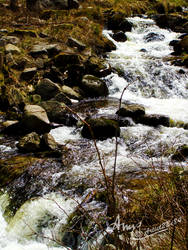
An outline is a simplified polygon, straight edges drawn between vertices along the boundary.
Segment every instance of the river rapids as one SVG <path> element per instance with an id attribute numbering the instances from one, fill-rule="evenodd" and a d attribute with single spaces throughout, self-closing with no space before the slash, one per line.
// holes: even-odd
<path id="1" fill-rule="evenodd" d="M 126 32 L 127 42 L 117 42 L 112 39 L 112 31 L 104 30 L 104 35 L 116 45 L 116 50 L 107 54 L 107 61 L 113 69 L 113 73 L 105 78 L 109 88 L 110 97 L 114 98 L 120 98 L 122 91 L 126 88 L 122 100 L 128 102 L 142 104 L 145 108 L 147 114 L 157 114 L 169 116 L 174 124 L 188 123 L 188 70 L 184 68 L 173 66 L 170 61 L 172 49 L 169 45 L 170 41 L 178 39 L 180 34 L 164 29 L 160 29 L 153 20 L 143 17 L 128 18 L 134 25 L 132 32 Z M 60 227 L 66 223 L 68 217 L 74 210 L 78 203 L 82 201 L 88 194 L 87 189 L 80 197 L 77 195 L 72 198 L 68 198 L 55 192 L 47 193 L 44 185 L 43 196 L 26 202 L 21 206 L 13 217 L 6 218 L 3 216 L 5 208 L 9 202 L 9 198 L 6 192 L 1 195 L 0 200 L 0 250 L 41 250 L 74 249 L 61 246 L 56 242 L 50 241 L 59 230 Z M 130 126 L 121 128 L 121 134 L 118 140 L 117 174 L 125 175 L 131 177 L 137 175 L 141 176 L 144 175 L 144 170 L 148 169 L 151 165 L 166 170 L 170 160 L 170 156 L 169 149 L 176 148 L 180 145 L 184 144 L 188 144 L 188 130 L 178 126 L 166 127 L 160 126 L 155 128 L 139 124 L 132 123 Z M 93 143 L 81 137 L 79 128 L 69 127 L 64 126 L 52 130 L 50 132 L 58 143 L 64 145 L 73 152 L 70 158 L 74 161 L 71 167 L 60 170 L 52 176 L 55 183 L 59 178 L 66 174 L 65 184 L 84 183 L 88 181 L 91 187 L 97 185 L 102 177 L 102 172 Z M 103 141 L 97 141 L 97 146 L 99 150 L 103 164 L 106 170 L 107 175 L 112 175 L 115 157 L 115 138 L 110 138 Z M 117 106 L 110 105 L 102 108 L 98 111 L 98 114 L 114 114 L 117 110 Z M 0 151 L 9 153 L 15 149 L 5 144 L 0 146 Z M 148 36 L 152 33 L 156 34 L 157 39 L 152 40 L 148 40 Z M 102 208 L 104 204 L 92 203 L 92 207 Z M 32 232 L 37 232 L 44 236 L 42 239 Z M 79 249 L 88 249 L 86 245 L 82 245 Z M 181 162 L 181 166 L 186 167 L 185 163 Z"/>

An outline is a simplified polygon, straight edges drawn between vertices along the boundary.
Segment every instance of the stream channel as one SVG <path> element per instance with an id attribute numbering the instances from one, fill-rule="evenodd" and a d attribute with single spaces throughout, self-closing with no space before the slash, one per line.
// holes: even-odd
<path id="1" fill-rule="evenodd" d="M 85 200 L 90 193 L 100 184 L 102 173 L 95 148 L 92 141 L 82 138 L 80 132 L 81 128 L 63 126 L 55 129 L 50 132 L 58 143 L 64 146 L 64 155 L 62 159 L 54 163 L 52 159 L 46 160 L 43 165 L 39 162 L 35 163 L 36 174 L 30 174 L 31 179 L 26 182 L 24 174 L 15 180 L 11 191 L 21 195 L 30 193 L 16 213 L 8 216 L 6 211 L 11 198 L 4 188 L 0 197 L 0 250 L 27 250 L 68 249 L 49 240 L 48 237 L 61 239 L 60 230 L 67 220 L 67 216 L 71 214 L 79 203 Z M 169 116 L 173 124 L 188 124 L 188 70 L 177 66 L 173 66 L 169 60 L 172 49 L 169 45 L 170 41 L 177 39 L 180 35 L 169 30 L 161 29 L 155 25 L 153 20 L 143 17 L 128 18 L 134 25 L 132 32 L 125 33 L 129 39 L 125 42 L 116 42 L 111 38 L 112 31 L 104 31 L 104 35 L 114 42 L 117 49 L 107 54 L 107 61 L 115 71 L 105 78 L 108 85 L 110 94 L 108 100 L 88 100 L 77 111 L 80 116 L 84 118 L 88 115 L 96 114 L 101 115 L 115 114 L 118 108 L 120 96 L 124 88 L 129 84 L 123 96 L 123 102 L 140 104 L 144 106 L 147 114 L 156 114 Z M 155 127 L 137 124 L 130 120 L 128 126 L 121 128 L 121 133 L 118 141 L 117 174 L 128 178 L 143 177 L 144 171 L 153 166 L 167 170 L 171 157 L 169 149 L 176 148 L 184 144 L 188 144 L 188 130 L 174 125 L 170 127 L 161 126 Z M 111 175 L 113 170 L 115 149 L 115 138 L 110 138 L 97 143 L 107 175 Z M 1 138 L 2 143 L 0 147 L 1 154 L 5 157 L 18 154 L 15 146 L 16 142 L 6 141 Z M 105 212 L 106 208 L 104 203 L 93 199 L 84 204 L 91 211 L 94 216 Z M 75 239 L 69 237 L 69 249 L 87 249 L 89 245 L 80 238 L 75 244 Z M 186 168 L 186 162 L 174 162 Z M 151 33 L 156 34 L 154 39 L 149 39 Z"/>

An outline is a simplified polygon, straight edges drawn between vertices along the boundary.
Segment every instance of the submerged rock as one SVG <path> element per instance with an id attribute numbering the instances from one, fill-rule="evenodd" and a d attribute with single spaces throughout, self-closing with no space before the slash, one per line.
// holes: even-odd
<path id="1" fill-rule="evenodd" d="M 161 41 L 165 39 L 165 36 L 164 35 L 152 32 L 148 33 L 145 37 L 144 35 L 144 39 L 146 42 Z"/>
<path id="2" fill-rule="evenodd" d="M 92 138 L 98 139 L 102 139 L 110 138 L 116 136 L 120 136 L 120 128 L 117 122 L 113 120 L 102 118 L 89 118 L 91 119 L 86 119 L 86 121 L 88 125 L 84 124 L 84 125 L 81 132 L 82 136 L 89 139 L 94 139 Z"/>

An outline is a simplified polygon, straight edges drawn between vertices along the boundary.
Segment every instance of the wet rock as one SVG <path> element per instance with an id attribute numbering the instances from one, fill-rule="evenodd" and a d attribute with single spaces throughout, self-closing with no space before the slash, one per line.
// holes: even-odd
<path id="1" fill-rule="evenodd" d="M 76 92 L 73 88 L 71 88 L 68 86 L 64 85 L 62 88 L 62 92 L 71 99 L 78 100 L 84 99 L 83 98 L 80 94 L 81 93 Z"/>
<path id="2" fill-rule="evenodd" d="M 18 144 L 17 145 L 18 149 L 22 152 L 26 153 L 31 152 L 36 152 L 40 150 L 40 137 L 36 132 L 32 132 L 32 133 L 26 135 L 20 139 Z"/>
<path id="3" fill-rule="evenodd" d="M 170 118 L 166 116 L 161 115 L 157 115 L 154 114 L 150 115 L 144 115 L 140 117 L 135 120 L 138 124 L 139 123 L 150 126 L 156 127 L 161 125 L 164 126 L 169 127 L 170 125 Z"/>
<path id="4" fill-rule="evenodd" d="M 81 89 L 84 91 L 86 96 L 89 97 L 96 97 L 107 96 L 108 94 L 108 88 L 105 82 L 102 80 L 92 75 L 85 75 L 82 80 L 82 81 L 80 85 Z"/>
<path id="5" fill-rule="evenodd" d="M 55 101 L 45 101 L 47 102 L 42 102 L 41 105 L 46 111 L 49 118 L 51 122 L 53 122 L 70 126 L 76 125 L 78 119 L 74 118 L 73 114 L 68 111 L 67 110 L 65 104 Z"/>
<path id="6" fill-rule="evenodd" d="M 179 43 L 180 48 L 181 46 L 181 52 L 185 52 L 188 53 L 188 35 L 187 35 L 184 37 L 183 38 Z"/>
<path id="7" fill-rule="evenodd" d="M 174 154 L 173 153 L 172 160 L 181 161 L 185 161 L 186 159 L 187 156 L 188 158 L 188 145 L 184 145 L 180 146 Z"/>
<path id="8" fill-rule="evenodd" d="M 180 32 L 185 33 L 184 29 L 182 27 L 187 21 L 187 19 L 177 15 L 173 15 L 161 14 L 162 15 L 157 15 L 153 16 L 153 18 L 156 22 L 156 23 L 160 28 L 164 28 L 168 29 L 169 28 L 174 31 L 176 32 Z"/>
<path id="9" fill-rule="evenodd" d="M 172 44 L 174 51 L 174 53 L 172 54 L 177 55 L 181 55 L 183 52 L 188 53 L 188 35 L 186 35 L 182 37 L 181 40 L 175 40 L 170 43 L 171 46 Z"/>
<path id="10" fill-rule="evenodd" d="M 98 139 L 102 139 L 110 138 L 116 136 L 120 136 L 120 128 L 117 122 L 115 121 L 103 118 L 98 118 L 94 119 L 90 118 L 91 119 L 86 119 L 86 121 L 89 126 L 89 128 L 85 123 L 82 129 L 81 133 L 84 138 L 92 139 L 93 138 Z"/>
<path id="11" fill-rule="evenodd" d="M 55 97 L 50 100 L 55 101 L 56 101 L 64 103 L 67 105 L 71 105 L 72 103 L 70 98 L 65 95 L 65 94 L 61 92 L 62 93 L 58 93 Z"/>
<path id="12" fill-rule="evenodd" d="M 28 166 L 32 165 L 32 163 L 36 161 L 36 158 L 28 156 L 15 156 L 4 160 L 0 159 L 0 187 L 2 187 L 10 183 L 15 179 L 21 175 L 28 167 Z"/>
<path id="13" fill-rule="evenodd" d="M 152 32 L 148 33 L 145 37 L 144 35 L 144 39 L 146 42 L 161 41 L 165 39 L 165 36 L 164 35 Z"/>
<path id="14" fill-rule="evenodd" d="M 23 69 L 25 70 L 21 73 L 20 78 L 22 80 L 29 81 L 35 76 L 37 72 L 37 68 L 35 67 L 31 68 L 29 68 Z"/>
<path id="15" fill-rule="evenodd" d="M 2 38 L 1 36 L 0 42 L 0 46 L 5 46 L 7 44 L 11 44 L 16 45 L 20 43 L 20 39 L 18 37 L 14 36 L 3 36 Z"/>
<path id="16" fill-rule="evenodd" d="M 5 47 L 5 52 L 7 53 L 16 54 L 20 54 L 21 53 L 20 49 L 16 46 L 12 44 L 7 44 Z"/>
<path id="17" fill-rule="evenodd" d="M 43 55 L 48 55 L 50 57 L 54 56 L 60 53 L 61 50 L 58 44 L 49 44 L 51 45 L 44 44 L 40 44 L 38 45 L 34 45 L 29 53 L 31 56 L 35 58 L 40 57 Z"/>
<path id="18" fill-rule="evenodd" d="M 107 20 L 107 28 L 111 30 L 117 30 L 125 32 L 131 31 L 132 27 L 133 27 L 132 23 L 126 20 L 125 18 L 125 14 L 124 14 L 121 12 L 113 12 L 109 14 Z"/>
<path id="19" fill-rule="evenodd" d="M 47 150 L 54 151 L 58 151 L 59 149 L 58 145 L 51 134 L 47 133 L 43 135 L 41 140 L 42 142 L 42 147 Z"/>
<path id="20" fill-rule="evenodd" d="M 112 36 L 113 39 L 118 42 L 124 42 L 128 39 L 127 38 L 126 34 L 122 31 L 117 31 L 119 32 L 114 33 Z"/>
<path id="21" fill-rule="evenodd" d="M 40 106 L 36 105 L 26 105 L 24 109 L 24 114 L 22 122 L 24 130 L 25 129 L 26 129 L 31 132 L 35 132 L 41 134 L 45 133 L 50 131 L 51 127 L 46 111 Z"/>
<path id="22" fill-rule="evenodd" d="M 59 85 L 46 78 L 45 78 L 41 80 L 40 80 L 38 84 L 37 84 L 35 89 L 35 93 L 41 96 L 42 100 L 48 100 L 54 97 L 59 93 L 61 92 L 61 90 L 59 86 L 57 86 Z"/>
<path id="23" fill-rule="evenodd" d="M 72 47 L 76 47 L 77 49 L 81 51 L 85 49 L 86 47 L 86 45 L 74 38 L 70 37 L 69 36 L 67 43 L 68 46 Z"/>
<path id="24" fill-rule="evenodd" d="M 134 104 L 128 104 L 126 105 L 125 105 L 119 109 L 116 113 L 117 114 L 120 116 L 125 117 L 130 117 L 134 119 L 137 119 L 142 116 L 145 115 L 145 109 L 142 105 Z"/>
<path id="25" fill-rule="evenodd" d="M 111 51 L 116 49 L 116 47 L 114 43 L 110 40 L 105 37 L 102 37 L 102 39 L 98 40 L 95 45 L 95 50 L 96 54 L 100 55 L 107 52 L 111 52 Z"/>
<path id="26" fill-rule="evenodd" d="M 112 72 L 112 70 L 109 64 L 106 64 L 106 62 L 98 57 L 94 56 L 92 56 L 86 61 L 85 66 L 86 75 L 87 74 L 91 74 L 98 77 L 104 77 L 108 75 Z"/>

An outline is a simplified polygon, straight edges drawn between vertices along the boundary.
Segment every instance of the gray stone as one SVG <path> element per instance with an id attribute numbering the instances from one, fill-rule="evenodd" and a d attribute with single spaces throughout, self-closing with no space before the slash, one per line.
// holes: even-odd
<path id="1" fill-rule="evenodd" d="M 46 112 L 41 106 L 35 105 L 26 105 L 24 109 L 24 114 L 23 118 L 22 123 L 25 129 L 31 132 L 36 132 L 40 134 L 45 133 L 50 131 L 51 126 Z"/>
<path id="2" fill-rule="evenodd" d="M 41 56 L 42 55 L 54 56 L 58 54 L 61 50 L 58 44 L 37 44 L 39 45 L 34 45 L 29 53 L 32 57 L 36 58 Z"/>
<path id="3" fill-rule="evenodd" d="M 71 99 L 79 100 L 83 99 L 81 95 L 77 92 L 75 91 L 71 88 L 65 85 L 62 87 L 62 92 Z"/>

